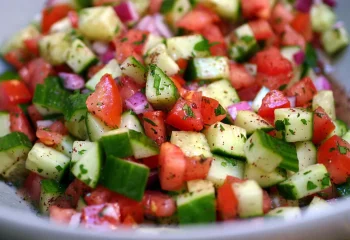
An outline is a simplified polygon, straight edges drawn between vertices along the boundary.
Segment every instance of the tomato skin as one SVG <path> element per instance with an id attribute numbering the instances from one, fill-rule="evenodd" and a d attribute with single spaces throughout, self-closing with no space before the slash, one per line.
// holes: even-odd
<path id="1" fill-rule="evenodd" d="M 121 121 L 122 107 L 122 102 L 120 94 L 116 83 L 110 74 L 105 74 L 101 79 L 99 83 L 97 84 L 95 92 L 91 94 L 88 98 L 86 102 L 87 106 L 89 112 L 93 114 L 104 122 L 109 126 L 113 128 L 118 127 Z"/>
<path id="2" fill-rule="evenodd" d="M 212 98 L 207 97 L 203 96 L 201 102 L 201 113 L 203 120 L 204 125 L 211 125 L 221 121 L 226 117 L 226 112 L 222 107 L 218 101 Z"/>
<path id="3" fill-rule="evenodd" d="M 150 0 L 149 9 L 149 13 L 152 14 L 158 13 L 160 11 L 163 1 L 164 0 Z"/>
<path id="4" fill-rule="evenodd" d="M 310 15 L 309 13 L 297 12 L 292 22 L 291 23 L 291 27 L 300 34 L 302 35 L 307 42 L 311 41 L 313 37 L 313 33 L 312 28 Z"/>
<path id="5" fill-rule="evenodd" d="M 29 53 L 33 54 L 35 56 L 40 56 L 39 45 L 39 38 L 30 38 L 32 39 L 28 39 L 24 40 L 24 44 Z"/>
<path id="6" fill-rule="evenodd" d="M 293 18 L 293 14 L 282 5 L 284 4 L 279 3 L 278 2 L 274 8 L 273 8 L 271 16 L 270 21 L 272 27 L 276 33 L 282 33 L 287 25 L 292 22 Z"/>
<path id="7" fill-rule="evenodd" d="M 29 139 L 32 143 L 34 141 L 36 137 L 30 124 L 29 121 L 26 116 L 23 112 L 19 107 L 15 107 L 10 110 L 10 128 L 11 132 L 21 132 L 25 134 Z"/>
<path id="8" fill-rule="evenodd" d="M 131 215 L 127 215 L 123 221 L 123 226 L 137 226 L 137 224 L 133 217 Z"/>
<path id="9" fill-rule="evenodd" d="M 112 203 L 107 203 L 105 204 L 89 206 L 88 206 L 82 209 L 81 224 L 86 227 L 88 228 L 92 228 L 95 226 L 107 226 L 112 229 L 114 229 L 119 225 L 121 216 L 120 212 L 120 208 L 118 204 L 116 203 L 110 204 Z M 103 211 L 105 210 L 108 209 L 108 213 L 104 215 Z"/>
<path id="10" fill-rule="evenodd" d="M 185 175 L 184 177 L 185 181 L 188 181 L 200 179 L 204 179 L 206 178 L 210 168 L 212 162 L 212 158 L 203 159 L 200 157 L 187 157 L 186 160 L 186 166 Z"/>
<path id="11" fill-rule="evenodd" d="M 250 75 L 244 66 L 240 64 L 230 62 L 230 81 L 233 87 L 238 90 L 244 88 L 254 85 L 255 81 L 254 77 Z"/>
<path id="12" fill-rule="evenodd" d="M 281 39 L 282 40 L 281 43 L 283 46 L 295 46 L 295 45 L 299 46 L 303 49 L 305 49 L 306 43 L 306 42 L 303 36 L 297 32 L 291 27 L 288 24 L 285 28 L 285 30 Z"/>
<path id="13" fill-rule="evenodd" d="M 60 4 L 49 8 L 45 8 L 42 12 L 41 28 L 43 33 L 45 34 L 49 32 L 50 29 L 53 24 L 67 16 L 67 15 L 69 12 L 69 11 L 73 10 L 71 6 L 67 4 Z"/>
<path id="14" fill-rule="evenodd" d="M 345 182 L 350 175 L 350 143 L 347 142 L 340 137 L 336 135 L 334 135 L 323 143 L 318 149 L 317 154 L 317 159 L 318 163 L 324 164 L 329 172 L 331 179 L 335 184 L 340 184 Z"/>
<path id="15" fill-rule="evenodd" d="M 166 119 L 166 123 L 178 129 L 185 131 L 199 131 L 203 129 L 203 121 L 201 113 L 201 104 L 202 92 L 197 92 L 189 91 L 185 94 L 184 98 L 180 98 L 177 102 L 173 108 L 169 113 Z"/>
<path id="16" fill-rule="evenodd" d="M 282 92 L 277 90 L 273 90 L 268 93 L 263 99 L 262 104 L 258 112 L 259 115 L 264 118 L 271 123 L 275 122 L 274 121 L 274 113 L 275 109 L 283 108 L 287 108 L 291 107 L 290 103 L 288 99 Z"/>
<path id="17" fill-rule="evenodd" d="M 248 19 L 258 17 L 256 18 L 268 19 L 270 16 L 270 5 L 269 0 L 244 0 L 240 2 L 242 3 L 241 4 L 243 15 L 244 17 Z"/>
<path id="18" fill-rule="evenodd" d="M 312 78 L 307 77 L 294 84 L 291 88 L 287 90 L 287 96 L 295 96 L 296 98 L 296 106 L 298 107 L 302 107 L 307 105 L 311 103 L 314 96 L 317 92 L 317 90 L 311 79 Z"/>
<path id="19" fill-rule="evenodd" d="M 22 82 L 18 80 L 8 80 L 10 81 L 5 81 L 0 83 L 0 110 L 8 110 L 9 107 L 12 106 L 19 104 L 27 103 L 31 101 L 32 97 L 32 95 L 26 85 Z"/>
<path id="20" fill-rule="evenodd" d="M 142 163 L 151 169 L 155 169 L 159 167 L 159 155 L 155 155 L 157 156 L 147 157 L 149 158 L 144 158 L 142 159 Z"/>
<path id="21" fill-rule="evenodd" d="M 262 87 L 257 84 L 255 84 L 249 87 L 243 88 L 237 91 L 238 94 L 242 102 L 243 101 L 250 101 L 254 100 L 254 99 L 261 88 Z"/>
<path id="22" fill-rule="evenodd" d="M 98 205 L 109 202 L 113 194 L 110 190 L 104 187 L 100 186 L 99 186 L 91 192 L 87 194 L 84 198 L 85 202 L 86 200 L 87 205 Z"/>
<path id="23" fill-rule="evenodd" d="M 270 25 L 268 21 L 266 20 L 261 19 L 259 20 L 251 21 L 248 23 L 252 30 L 257 41 L 258 40 L 266 40 L 272 37 L 274 34 Z"/>
<path id="24" fill-rule="evenodd" d="M 121 216 L 122 222 L 129 215 L 138 223 L 142 223 L 144 219 L 144 210 L 142 202 L 138 202 L 116 193 L 112 193 L 112 196 L 110 201 L 113 203 L 118 203 L 120 207 Z"/>
<path id="25" fill-rule="evenodd" d="M 161 187 L 163 190 L 172 191 L 180 190 L 184 183 L 184 179 L 186 167 L 186 159 L 184 154 L 180 148 L 168 142 L 161 144 L 159 159 L 160 170 L 159 171 L 159 175 Z"/>
<path id="26" fill-rule="evenodd" d="M 36 108 L 35 105 L 30 105 L 27 109 L 29 117 L 32 123 L 33 124 L 34 124 L 38 121 L 43 120 L 43 117 Z"/>
<path id="27" fill-rule="evenodd" d="M 160 192 L 152 191 L 146 191 L 145 193 L 142 201 L 144 210 L 145 210 L 145 214 L 158 217 L 169 217 L 173 215 L 176 211 L 176 204 L 174 200 L 169 196 Z"/>
<path id="28" fill-rule="evenodd" d="M 118 87 L 121 98 L 123 103 L 123 107 L 126 108 L 125 100 L 133 96 L 133 95 L 141 90 L 141 86 L 140 86 L 133 81 L 133 79 L 127 76 L 122 76 L 119 81 L 118 83 Z"/>
<path id="29" fill-rule="evenodd" d="M 81 181 L 77 179 L 74 179 L 72 183 L 70 183 L 65 191 L 65 195 L 66 197 L 69 201 L 72 207 L 76 207 L 80 197 L 83 197 L 87 192 L 91 191 L 91 188 Z"/>
<path id="30" fill-rule="evenodd" d="M 49 209 L 50 221 L 54 222 L 57 224 L 65 224 L 65 225 L 69 224 L 73 215 L 77 213 L 74 209 L 65 209 L 55 206 L 51 206 Z"/>
<path id="31" fill-rule="evenodd" d="M 40 199 L 41 189 L 41 180 L 44 178 L 39 175 L 33 172 L 30 172 L 25 181 L 23 187 L 30 200 L 36 203 L 38 203 Z"/>
<path id="32" fill-rule="evenodd" d="M 313 140 L 312 138 L 313 143 L 317 145 L 321 143 L 335 128 L 335 125 L 332 120 L 324 110 L 323 108 L 319 106 L 318 108 L 314 110 L 313 117 Z"/>
<path id="33" fill-rule="evenodd" d="M 272 48 L 257 53 L 256 57 L 257 71 L 257 75 L 256 79 L 259 84 L 264 86 L 272 90 L 277 89 L 288 84 L 291 79 L 293 75 L 293 68 L 291 63 L 281 55 L 280 51 L 274 47 L 270 47 Z"/>
<path id="34" fill-rule="evenodd" d="M 160 145 L 166 141 L 166 134 L 165 117 L 165 113 L 161 111 L 154 111 L 150 112 L 145 112 L 143 115 L 143 125 L 145 130 L 145 134 L 153 140 L 159 145 Z"/>
<path id="35" fill-rule="evenodd" d="M 68 13 L 68 17 L 73 27 L 74 28 L 78 28 L 79 22 L 79 16 L 77 12 L 75 11 L 71 11 Z"/>
<path id="36" fill-rule="evenodd" d="M 19 69 L 25 66 L 26 63 L 32 59 L 32 55 L 27 51 L 24 49 L 16 49 L 9 52 L 4 55 L 4 58 L 6 61 L 17 69 Z"/>

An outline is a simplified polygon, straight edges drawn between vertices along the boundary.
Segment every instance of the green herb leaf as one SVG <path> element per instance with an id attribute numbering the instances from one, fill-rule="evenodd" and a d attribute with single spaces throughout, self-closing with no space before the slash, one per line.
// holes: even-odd
<path id="1" fill-rule="evenodd" d="M 161 77 L 157 74 L 155 74 L 153 75 L 154 79 L 154 86 L 153 86 L 156 90 L 156 94 L 157 96 L 161 95 L 160 89 L 161 81 Z"/>
<path id="2" fill-rule="evenodd" d="M 89 172 L 87 171 L 89 170 L 85 169 L 83 164 L 82 164 L 79 166 L 80 168 L 81 175 L 82 173 L 83 175 Z"/>
<path id="3" fill-rule="evenodd" d="M 308 181 L 307 184 L 307 189 L 308 191 L 313 190 L 317 188 L 317 184 L 316 186 L 312 181 Z"/>
<path id="4" fill-rule="evenodd" d="M 143 34 L 142 37 L 143 38 L 139 41 L 134 42 L 133 44 L 137 45 L 141 45 L 141 44 L 145 43 L 146 39 L 147 39 L 147 35 L 145 34 Z"/>
<path id="5" fill-rule="evenodd" d="M 146 122 L 152 125 L 153 126 L 157 126 L 157 124 L 150 119 L 146 118 L 143 118 L 145 122 Z"/>
<path id="6" fill-rule="evenodd" d="M 55 167 L 58 172 L 60 172 L 64 169 L 59 165 L 58 165 Z"/>
<path id="7" fill-rule="evenodd" d="M 277 120 L 275 123 L 275 127 L 277 131 L 284 131 L 285 129 L 285 125 L 283 121 L 281 120 Z"/>
<path id="8" fill-rule="evenodd" d="M 330 184 L 330 178 L 329 174 L 325 174 L 325 175 L 321 182 L 323 188 L 328 187 Z"/>
<path id="9" fill-rule="evenodd" d="M 195 116 L 193 111 L 190 106 L 189 107 L 186 103 L 183 108 L 184 112 L 185 110 L 185 115 L 184 120 L 186 120 L 188 118 L 194 118 Z"/>
<path id="10" fill-rule="evenodd" d="M 175 2 L 175 0 L 163 0 L 163 2 L 161 6 L 160 12 L 163 14 L 165 14 L 169 12 L 173 9 Z"/>
<path id="11" fill-rule="evenodd" d="M 79 155 L 83 155 L 87 150 L 83 150 L 85 149 L 78 151 L 78 153 Z"/>
<path id="12" fill-rule="evenodd" d="M 301 122 L 305 125 L 307 125 L 307 121 L 305 119 L 301 119 Z"/>
<path id="13" fill-rule="evenodd" d="M 215 116 L 226 115 L 226 112 L 224 108 L 219 104 L 219 105 L 215 110 Z"/>
<path id="14" fill-rule="evenodd" d="M 225 131 L 225 129 L 220 123 L 220 130 L 221 132 Z"/>
<path id="15" fill-rule="evenodd" d="M 204 38 L 204 39 L 196 44 L 195 43 L 194 50 L 197 51 L 209 51 L 210 45 L 208 40 Z"/>
<path id="16" fill-rule="evenodd" d="M 293 135 L 295 135 L 295 131 L 294 131 L 291 129 L 289 129 L 289 132 Z"/>

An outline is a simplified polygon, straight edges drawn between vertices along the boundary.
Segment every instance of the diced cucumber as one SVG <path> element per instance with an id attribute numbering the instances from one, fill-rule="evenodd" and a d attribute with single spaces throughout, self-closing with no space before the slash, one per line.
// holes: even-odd
<path id="1" fill-rule="evenodd" d="M 201 191 L 207 189 L 212 189 L 214 186 L 212 182 L 207 180 L 203 180 L 201 179 L 199 180 L 192 180 L 187 182 L 187 188 L 189 192 L 196 192 Z"/>
<path id="2" fill-rule="evenodd" d="M 78 155 L 80 151 L 80 159 L 75 162 L 71 169 L 71 171 L 75 177 L 86 184 L 92 188 L 95 188 L 99 180 L 102 162 L 102 153 L 99 146 L 98 142 L 95 142 L 90 144 L 89 143 L 90 147 L 85 151 L 87 152 L 81 152 L 81 149 L 78 153 Z"/>
<path id="3" fill-rule="evenodd" d="M 147 71 L 145 67 L 137 60 L 132 56 L 131 56 L 127 58 L 120 67 L 123 74 L 130 77 L 136 82 L 141 85 L 143 85 L 146 81 L 146 73 Z"/>
<path id="4" fill-rule="evenodd" d="M 0 137 L 2 137 L 10 133 L 11 132 L 10 127 L 10 114 L 7 112 L 0 112 Z"/>
<path id="5" fill-rule="evenodd" d="M 22 186 L 23 184 L 23 183 L 28 175 L 29 171 L 26 169 L 25 165 L 26 161 L 25 158 L 22 158 L 16 162 L 1 175 L 8 181 L 12 183 L 16 186 Z"/>
<path id="6" fill-rule="evenodd" d="M 149 173 L 149 168 L 144 165 L 110 156 L 109 156 L 103 171 L 102 178 L 102 182 L 104 186 L 111 190 L 126 196 L 137 201 L 141 201 L 143 197 L 147 182 Z"/>
<path id="7" fill-rule="evenodd" d="M 0 52 L 1 55 L 4 55 L 10 51 L 18 49 L 21 49 L 25 47 L 24 45 L 24 41 L 28 39 L 32 39 L 40 36 L 40 32 L 38 30 L 35 26 L 31 24 L 14 35 L 4 43 L 5 44 L 1 47 Z"/>
<path id="8" fill-rule="evenodd" d="M 73 0 L 73 5 L 74 3 L 75 8 L 80 9 L 90 7 L 93 5 L 93 0 Z"/>
<path id="9" fill-rule="evenodd" d="M 95 142 L 81 141 L 75 141 L 73 144 L 73 152 L 71 158 L 71 166 L 72 166 L 82 158 L 82 156 L 84 156 L 87 151 L 95 146 Z"/>
<path id="10" fill-rule="evenodd" d="M 350 130 L 347 132 L 346 132 L 342 138 L 349 143 L 350 143 Z"/>
<path id="11" fill-rule="evenodd" d="M 261 130 L 257 130 L 247 141 L 245 144 L 244 149 L 247 158 L 247 162 L 256 166 L 267 172 L 272 172 L 278 167 L 297 172 L 299 168 L 296 150 L 295 146 L 278 139 L 272 137 L 266 133 Z"/>
<path id="12" fill-rule="evenodd" d="M 35 106 L 40 113 L 44 116 L 52 115 L 57 114 L 64 113 L 65 110 L 68 104 L 67 103 L 70 93 L 62 87 L 60 79 L 57 77 L 49 77 L 45 79 L 44 84 L 37 84 L 34 95 L 32 100 Z"/>
<path id="13" fill-rule="evenodd" d="M 221 105 L 223 107 L 226 109 L 234 103 L 239 102 L 240 100 L 238 95 L 236 91 L 228 80 L 222 79 L 224 80 L 217 81 L 210 84 L 206 86 L 203 86 L 198 89 L 198 91 L 202 91 L 203 96 L 204 96 L 216 99 Z"/>
<path id="14" fill-rule="evenodd" d="M 208 142 L 211 152 L 221 155 L 232 157 L 241 158 L 245 159 L 244 147 L 246 140 L 246 130 L 242 128 L 235 126 L 227 124 L 221 123 L 217 123 L 207 128 L 204 132 Z"/>
<path id="15" fill-rule="evenodd" d="M 176 29 L 176 23 L 185 15 L 191 10 L 191 5 L 189 0 L 164 0 L 162 4 L 161 9 L 161 13 L 164 14 L 166 19 L 170 26 L 174 29 Z"/>
<path id="16" fill-rule="evenodd" d="M 154 156 L 159 154 L 159 148 L 157 144 L 152 140 L 145 135 L 139 132 L 133 130 L 129 130 L 129 135 L 134 154 L 135 159 L 140 159 L 149 157 Z"/>
<path id="17" fill-rule="evenodd" d="M 151 2 L 147 0 L 146 1 L 144 0 L 130 0 L 133 4 L 136 10 L 139 14 L 140 16 L 145 15 L 149 8 Z"/>
<path id="18" fill-rule="evenodd" d="M 32 146 L 32 144 L 26 135 L 22 133 L 18 132 L 15 132 L 8 134 L 0 138 L 0 174 L 2 175 L 6 175 L 6 171 L 19 161 L 25 159 Z"/>
<path id="19" fill-rule="evenodd" d="M 241 161 L 229 158 L 222 157 L 214 154 L 212 162 L 206 179 L 214 183 L 216 187 L 220 187 L 224 182 L 227 176 L 232 176 L 238 178 L 243 179 L 244 173 L 244 167 L 245 163 Z"/>
<path id="20" fill-rule="evenodd" d="M 107 156 L 113 156 L 123 158 L 133 156 L 133 151 L 130 140 L 129 135 L 129 130 L 126 128 L 122 128 L 107 132 L 103 134 L 100 140 L 105 152 Z"/>
<path id="21" fill-rule="evenodd" d="M 286 88 L 288 89 L 289 88 L 299 81 L 301 77 L 302 67 L 296 63 L 294 59 L 294 55 L 301 51 L 301 50 L 300 46 L 288 46 L 281 48 L 281 52 L 282 56 L 291 62 L 293 66 L 293 77 L 288 84 Z"/>
<path id="22" fill-rule="evenodd" d="M 164 43 L 165 39 L 161 37 L 150 33 L 147 38 L 144 45 L 143 50 L 143 55 L 146 55 L 148 51 L 149 51 L 153 48 L 160 44 Z"/>
<path id="23" fill-rule="evenodd" d="M 254 180 L 263 188 L 265 188 L 273 186 L 287 179 L 287 175 L 285 170 L 283 169 L 277 168 L 273 171 L 271 172 L 267 172 L 251 164 L 246 164 L 245 166 L 244 177 L 245 179 L 249 179 Z"/>
<path id="24" fill-rule="evenodd" d="M 49 208 L 55 204 L 56 199 L 64 194 L 64 190 L 62 186 L 60 184 L 53 180 L 47 179 L 43 179 L 40 184 L 41 188 L 40 195 L 39 209 L 42 214 L 47 215 L 49 212 Z"/>
<path id="25" fill-rule="evenodd" d="M 79 74 L 85 71 L 88 67 L 97 62 L 97 59 L 94 53 L 87 47 L 83 41 L 79 39 L 75 39 L 72 44 L 68 52 L 67 60 L 66 62 L 67 64 L 74 72 Z"/>
<path id="26" fill-rule="evenodd" d="M 295 174 L 289 178 L 285 181 L 277 185 L 279 192 L 283 197 L 287 199 L 296 200 L 313 194 L 318 192 L 331 186 L 331 182 L 330 179 L 329 174 L 325 166 L 321 164 L 316 164 L 307 167 L 303 170 Z"/>
<path id="27" fill-rule="evenodd" d="M 112 6 L 103 6 L 99 7 L 85 8 L 79 12 L 79 31 L 85 37 L 90 40 L 107 41 L 111 41 L 113 37 L 118 36 L 122 31 L 123 25 L 114 10 Z"/>
<path id="28" fill-rule="evenodd" d="M 185 75 L 186 80 L 210 80 L 229 79 L 230 72 L 229 67 L 228 59 L 225 57 L 207 57 L 205 58 L 194 58 L 190 60 L 188 66 L 186 70 Z"/>
<path id="29" fill-rule="evenodd" d="M 299 218 L 303 215 L 301 215 L 301 211 L 299 207 L 279 207 L 277 208 L 276 208 L 267 213 L 265 216 L 282 218 L 286 220 Z"/>
<path id="30" fill-rule="evenodd" d="M 72 21 L 67 17 L 64 18 L 56 22 L 52 25 L 50 29 L 50 33 L 65 32 L 65 33 L 69 32 L 73 30 Z"/>
<path id="31" fill-rule="evenodd" d="M 255 131 L 259 129 L 268 132 L 274 129 L 274 127 L 256 113 L 249 111 L 238 111 L 234 125 L 235 125 L 242 128 L 246 130 L 247 134 L 250 135 L 254 133 Z"/>
<path id="32" fill-rule="evenodd" d="M 255 54 L 255 53 L 258 49 L 257 41 L 256 40 L 253 32 L 249 24 L 244 24 L 235 30 L 235 34 L 237 39 L 230 47 L 229 52 L 230 57 L 234 60 L 238 62 L 242 62 L 246 61 Z"/>
<path id="33" fill-rule="evenodd" d="M 134 130 L 143 134 L 144 134 L 143 126 L 142 125 L 136 114 L 131 110 L 130 110 L 128 111 L 127 111 L 122 114 L 120 128 L 127 128 L 131 130 Z"/>
<path id="34" fill-rule="evenodd" d="M 58 151 L 43 144 L 38 142 L 33 147 L 28 154 L 28 157 L 26 163 L 26 168 L 31 171 L 36 173 L 41 176 L 48 179 L 52 179 L 57 181 L 61 180 L 64 174 L 66 169 L 69 165 L 70 161 L 70 158 Z"/>
<path id="35" fill-rule="evenodd" d="M 155 108 L 162 109 L 171 109 L 174 105 L 179 97 L 179 94 L 177 89 L 173 82 L 157 65 L 151 64 L 149 68 L 147 79 L 146 90 L 146 96 L 148 100 Z"/>
<path id="36" fill-rule="evenodd" d="M 212 188 L 207 188 L 200 191 L 192 192 L 179 195 L 176 200 L 177 206 L 177 211 L 180 225 L 190 224 L 201 223 L 210 223 L 216 221 L 216 216 L 215 195 L 215 191 L 214 187 L 210 187 Z"/>
<path id="37" fill-rule="evenodd" d="M 297 154 L 299 163 L 299 171 L 300 171 L 311 165 L 313 165 L 317 163 L 317 150 L 314 144 L 310 141 L 307 141 L 303 142 L 299 142 L 295 143 L 296 147 Z"/>
<path id="38" fill-rule="evenodd" d="M 334 24 L 336 21 L 336 15 L 334 11 L 327 5 L 323 3 L 318 3 L 320 4 L 313 4 L 310 12 L 311 14 L 311 19 L 312 29 L 317 32 L 324 32 L 331 28 Z"/>
<path id="39" fill-rule="evenodd" d="M 314 96 L 312 106 L 313 110 L 314 110 L 320 106 L 322 107 L 332 120 L 336 120 L 335 103 L 333 93 L 333 91 L 329 90 L 322 90 L 324 91 L 320 91 Z"/>
<path id="40" fill-rule="evenodd" d="M 232 186 L 234 192 L 238 201 L 238 213 L 239 217 L 243 218 L 254 217 L 263 215 L 263 191 L 259 185 L 253 180 L 247 180 L 241 183 L 233 183 Z"/>
<path id="41" fill-rule="evenodd" d="M 68 37 L 67 33 L 61 32 L 56 32 L 58 33 L 53 33 L 49 35 L 47 35 L 41 38 L 39 42 L 39 47 L 41 56 L 47 61 L 53 65 L 60 65 L 65 63 L 66 62 L 69 51 L 71 44 Z"/>
<path id="42" fill-rule="evenodd" d="M 18 73 L 10 70 L 3 72 L 0 74 L 0 82 L 8 80 L 15 80 L 13 79 L 17 80 L 21 78 L 20 77 Z"/>
<path id="43" fill-rule="evenodd" d="M 122 72 L 118 63 L 115 59 L 112 59 L 112 60 L 93 76 L 86 84 L 86 88 L 87 88 L 90 90 L 94 91 L 96 86 L 104 75 L 107 74 L 111 74 L 114 79 L 122 75 Z"/>
<path id="44" fill-rule="evenodd" d="M 260 108 L 261 107 L 263 98 L 271 91 L 268 88 L 264 87 L 263 86 L 257 94 L 254 100 L 253 99 L 252 107 L 255 112 L 259 112 L 258 111 Z"/>
<path id="45" fill-rule="evenodd" d="M 240 1 L 238 0 L 204 0 L 200 2 L 202 2 L 212 9 L 220 16 L 229 20 L 237 21 L 239 19 L 240 13 Z"/>
<path id="46" fill-rule="evenodd" d="M 67 135 L 65 136 L 64 136 L 59 144 L 54 146 L 55 149 L 60 152 L 64 154 L 69 157 L 71 157 L 73 150 L 73 144 L 74 140 L 71 136 Z"/>
<path id="47" fill-rule="evenodd" d="M 103 134 L 112 130 L 112 129 L 99 119 L 90 113 L 88 112 L 85 119 L 86 123 L 87 132 L 90 140 L 93 141 L 97 141 L 101 138 Z"/>
<path id="48" fill-rule="evenodd" d="M 196 132 L 180 131 L 172 131 L 171 140 L 170 140 L 172 144 L 176 145 L 183 151 L 186 156 L 191 157 L 202 156 L 205 158 L 212 157 L 212 154 L 206 138 L 204 134 Z"/>
<path id="49" fill-rule="evenodd" d="M 328 54 L 334 54 L 340 51 L 349 45 L 349 38 L 347 30 L 343 27 L 339 27 L 341 28 L 336 28 L 327 30 L 326 32 L 322 33 L 321 39 L 323 46 Z"/>
<path id="50" fill-rule="evenodd" d="M 146 57 L 145 59 L 145 63 L 149 65 L 151 64 L 153 65 L 157 65 L 166 75 L 171 76 L 178 73 L 180 69 L 176 62 L 169 56 L 167 52 L 166 47 L 164 44 L 159 44 L 153 48 L 148 52 Z"/>
<path id="51" fill-rule="evenodd" d="M 277 131 L 282 131 L 286 141 L 288 142 L 292 142 L 307 141 L 312 140 L 313 132 L 313 113 L 306 110 L 302 108 L 283 108 L 274 110 L 275 116 L 275 123 Z"/>
<path id="52" fill-rule="evenodd" d="M 346 123 L 338 119 L 334 121 L 334 123 L 336 127 L 334 131 L 334 134 L 340 136 L 340 137 L 344 136 L 347 132 L 348 131 L 348 127 Z"/>
<path id="53" fill-rule="evenodd" d="M 201 35 L 191 35 L 187 36 L 180 36 L 169 38 L 166 40 L 167 50 L 168 54 L 172 57 L 173 60 L 184 59 L 189 59 L 193 57 L 206 57 L 210 55 L 209 49 L 210 47 L 208 40 L 206 39 Z"/>

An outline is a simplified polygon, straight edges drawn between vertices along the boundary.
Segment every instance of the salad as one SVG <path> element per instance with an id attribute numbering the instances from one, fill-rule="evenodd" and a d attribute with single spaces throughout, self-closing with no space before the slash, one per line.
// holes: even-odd
<path id="1" fill-rule="evenodd" d="M 332 56 L 349 44 L 347 31 L 334 12 L 335 1 L 329 0 L 141 0 L 49 0 L 42 11 L 40 20 L 30 24 L 6 42 L 1 49 L 2 57 L 17 71 L 7 71 L 0 76 L 0 173 L 4 181 L 14 184 L 37 208 L 40 213 L 55 222 L 90 228 L 100 227 L 110 229 L 147 223 L 180 225 L 218 222 L 257 217 L 297 218 L 302 215 L 301 209 L 306 208 L 307 212 L 328 206 L 327 200 L 350 195 L 350 133 L 346 124 L 336 117 L 334 95 L 326 76 L 329 70 L 324 63 L 323 51 Z"/>

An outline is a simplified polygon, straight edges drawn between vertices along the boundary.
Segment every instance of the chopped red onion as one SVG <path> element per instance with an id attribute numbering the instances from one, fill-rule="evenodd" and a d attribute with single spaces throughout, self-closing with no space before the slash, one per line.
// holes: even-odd
<path id="1" fill-rule="evenodd" d="M 335 7 L 337 4 L 336 0 L 323 0 L 324 3 L 331 7 Z"/>
<path id="2" fill-rule="evenodd" d="M 41 121 L 37 121 L 36 124 L 37 128 L 40 129 L 49 128 L 54 122 L 55 121 L 47 120 L 39 120 Z"/>
<path id="3" fill-rule="evenodd" d="M 126 107 L 131 110 L 133 110 L 136 114 L 140 114 L 145 112 L 152 111 L 152 107 L 151 106 L 148 102 L 146 97 L 143 93 L 139 92 L 138 92 L 129 98 L 125 100 Z"/>
<path id="4" fill-rule="evenodd" d="M 166 23 L 164 23 L 164 18 L 161 14 L 158 14 L 154 15 L 154 21 L 158 31 L 159 32 L 161 36 L 168 38 L 172 37 L 173 35 L 173 34 Z"/>
<path id="5" fill-rule="evenodd" d="M 99 55 L 102 55 L 108 51 L 109 47 L 108 43 L 103 42 L 99 41 L 95 41 L 92 45 L 92 47 L 93 51 Z"/>
<path id="6" fill-rule="evenodd" d="M 236 103 L 228 107 L 228 112 L 230 115 L 232 120 L 235 120 L 237 116 L 238 111 L 246 110 L 247 111 L 253 111 L 252 107 L 251 106 L 248 102 L 244 101 L 238 103 Z"/>
<path id="7" fill-rule="evenodd" d="M 142 19 L 141 20 L 136 27 L 136 28 L 140 30 L 147 31 L 155 35 L 166 37 L 168 38 L 173 36 L 173 34 L 169 28 L 164 22 L 163 16 L 161 14 L 157 14 L 152 16 L 148 15 L 146 16 Z"/>
<path id="8" fill-rule="evenodd" d="M 192 91 L 196 91 L 198 90 L 200 86 L 199 87 L 199 83 L 195 82 L 193 82 L 188 84 L 187 84 L 183 87 L 186 89 Z"/>
<path id="9" fill-rule="evenodd" d="M 308 13 L 310 10 L 312 6 L 313 2 L 313 0 L 296 0 L 295 7 L 298 10 L 302 12 Z"/>
<path id="10" fill-rule="evenodd" d="M 305 54 L 302 50 L 298 52 L 293 55 L 293 58 L 296 64 L 299 65 L 303 64 L 303 63 L 305 59 Z"/>
<path id="11" fill-rule="evenodd" d="M 331 90 L 332 88 L 331 84 L 330 83 L 326 77 L 322 75 L 323 76 L 320 76 L 314 80 L 314 84 L 316 88 L 318 91 L 325 90 Z"/>
<path id="12" fill-rule="evenodd" d="M 158 171 L 157 169 L 153 169 L 155 170 L 151 170 L 148 177 L 147 187 L 151 187 L 152 186 L 157 182 L 159 178 Z"/>
<path id="13" fill-rule="evenodd" d="M 290 103 L 292 108 L 294 108 L 296 105 L 296 97 L 294 96 L 290 97 L 288 97 L 288 99 Z"/>
<path id="14" fill-rule="evenodd" d="M 71 218 L 71 219 L 69 223 L 69 227 L 74 228 L 75 228 L 79 227 L 81 220 L 81 215 L 83 214 L 79 213 L 74 214 Z"/>
<path id="15" fill-rule="evenodd" d="M 92 91 L 88 89 L 85 89 L 81 90 L 81 93 L 84 94 L 90 94 L 91 92 Z"/>
<path id="16" fill-rule="evenodd" d="M 115 58 L 115 51 L 113 49 L 109 48 L 104 54 L 100 55 L 100 61 L 105 64 L 108 64 L 111 60 Z"/>
<path id="17" fill-rule="evenodd" d="M 116 13 L 122 22 L 129 22 L 136 21 L 139 19 L 139 15 L 135 8 L 134 4 L 130 1 L 125 1 L 114 7 L 114 9 Z"/>
<path id="18" fill-rule="evenodd" d="M 83 78 L 78 75 L 77 74 L 60 72 L 58 74 L 61 79 L 63 79 L 63 84 L 66 89 L 72 90 L 76 90 L 81 89 L 85 86 L 85 82 Z"/>

